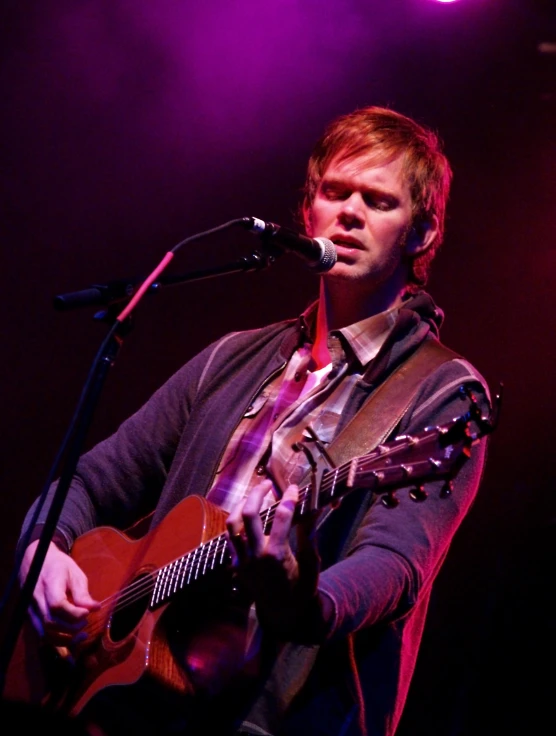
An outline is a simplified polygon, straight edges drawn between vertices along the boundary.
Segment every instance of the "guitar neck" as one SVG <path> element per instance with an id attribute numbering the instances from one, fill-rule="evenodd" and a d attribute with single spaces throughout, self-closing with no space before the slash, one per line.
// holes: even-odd
<path id="1" fill-rule="evenodd" d="M 313 512 L 338 503 L 346 494 L 357 488 L 366 488 L 369 492 L 386 494 L 385 506 L 394 506 L 398 503 L 393 496 L 395 490 L 408 486 L 418 489 L 411 494 L 413 501 L 422 500 L 426 497 L 421 485 L 426 481 L 443 479 L 449 483 L 470 455 L 471 446 L 480 439 L 480 434 L 472 435 L 470 431 L 470 415 L 466 414 L 443 426 L 428 428 L 416 435 L 401 435 L 388 444 L 380 445 L 370 453 L 352 459 L 335 468 L 323 470 L 319 483 L 309 483 L 301 488 L 293 519 L 294 524 Z M 157 571 L 151 601 L 151 608 L 162 604 L 191 584 L 228 565 L 231 560 L 227 544 L 227 534 L 223 532 Z M 264 533 L 269 535 L 279 501 L 260 513 Z"/>

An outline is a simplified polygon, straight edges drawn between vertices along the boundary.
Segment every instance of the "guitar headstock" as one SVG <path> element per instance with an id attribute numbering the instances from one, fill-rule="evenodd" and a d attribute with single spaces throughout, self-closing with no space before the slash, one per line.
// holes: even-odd
<path id="1" fill-rule="evenodd" d="M 395 491 L 409 486 L 409 497 L 418 502 L 427 499 L 424 483 L 437 480 L 445 480 L 440 495 L 446 497 L 452 493 L 452 480 L 470 456 L 472 446 L 497 426 L 501 396 L 502 384 L 500 390 L 496 397 L 493 410 L 488 418 L 482 417 L 475 398 L 467 388 L 461 387 L 462 394 L 470 400 L 470 410 L 445 425 L 429 427 L 416 434 L 398 436 L 393 441 L 379 446 L 369 454 L 355 458 L 342 466 L 324 472 L 319 491 L 319 505 L 333 504 L 350 491 L 359 488 L 365 488 L 382 495 L 381 502 L 388 507 L 395 507 L 399 502 L 395 495 Z M 472 431 L 473 422 L 477 429 Z"/>
<path id="2" fill-rule="evenodd" d="M 451 424 L 428 428 L 417 434 L 397 436 L 392 442 L 379 446 L 371 453 L 351 461 L 346 485 L 349 489 L 366 488 L 378 494 L 384 494 L 381 500 L 383 504 L 389 507 L 395 507 L 399 502 L 393 493 L 398 489 L 410 486 L 409 496 L 415 501 L 424 501 L 427 496 L 423 486 L 427 481 L 445 480 L 441 493 L 444 497 L 450 494 L 452 480 L 469 457 L 474 439 L 469 430 L 469 422 L 464 418 L 460 417 Z"/>

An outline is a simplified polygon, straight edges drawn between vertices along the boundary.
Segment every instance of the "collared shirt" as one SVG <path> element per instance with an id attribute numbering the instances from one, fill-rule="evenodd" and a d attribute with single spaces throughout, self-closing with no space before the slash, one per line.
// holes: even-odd
<path id="1" fill-rule="evenodd" d="M 228 511 L 266 476 L 274 481 L 274 494 L 268 494 L 263 507 L 268 506 L 280 497 L 288 484 L 301 482 L 309 469 L 309 459 L 299 449 L 299 443 L 311 438 L 306 427 L 312 429 L 324 446 L 328 445 L 334 437 L 341 415 L 351 390 L 380 349 L 394 325 L 398 312 L 395 308 L 329 333 L 327 341 L 332 363 L 316 371 L 311 354 L 312 342 L 308 340 L 296 350 L 280 374 L 272 376 L 252 401 L 231 438 L 218 469 L 207 499 Z M 313 321 L 316 308 L 315 303 L 299 318 L 307 325 Z M 314 445 L 307 442 L 306 446 L 316 460 Z"/>

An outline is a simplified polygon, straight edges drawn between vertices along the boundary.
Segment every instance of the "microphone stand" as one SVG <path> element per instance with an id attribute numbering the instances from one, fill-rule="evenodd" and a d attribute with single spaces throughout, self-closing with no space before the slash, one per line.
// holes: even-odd
<path id="1" fill-rule="evenodd" d="M 74 416 L 43 490 L 33 520 L 29 525 L 26 539 L 21 540 L 18 546 L 20 551 L 10 578 L 10 583 L 1 603 L 3 608 L 16 582 L 22 556 L 39 512 L 45 500 L 46 493 L 55 477 L 61 457 L 65 455 L 65 460 L 26 580 L 21 588 L 6 630 L 6 634 L 0 650 L 0 699 L 4 692 L 8 670 L 29 605 L 72 480 L 108 372 L 115 362 L 124 338 L 131 330 L 131 318 L 129 314 L 121 321 L 121 316 L 126 310 L 118 314 L 122 303 L 128 302 L 132 297 L 142 296 L 137 287 L 146 284 L 145 280 L 123 280 L 95 286 L 90 289 L 58 295 L 54 299 L 55 308 L 65 310 L 98 304 L 106 306 L 104 311 L 98 313 L 93 317 L 113 324 L 97 353 L 84 387 Z M 229 264 L 162 278 L 152 282 L 143 293 L 156 293 L 164 286 L 172 286 L 238 272 L 259 271 L 274 263 L 281 250 L 263 241 L 263 248 Z M 214 229 L 186 239 L 174 247 L 173 251 L 185 243 L 233 224 L 243 224 L 244 220 L 236 220 Z"/>

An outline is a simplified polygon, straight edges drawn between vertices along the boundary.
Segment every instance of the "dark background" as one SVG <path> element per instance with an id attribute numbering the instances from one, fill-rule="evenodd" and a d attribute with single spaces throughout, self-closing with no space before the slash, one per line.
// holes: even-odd
<path id="1" fill-rule="evenodd" d="M 177 241 L 241 216 L 253 215 L 291 227 L 311 147 L 330 118 L 368 104 L 388 105 L 440 131 L 455 173 L 445 240 L 428 288 L 446 314 L 443 341 L 475 363 L 495 390 L 504 382 L 504 400 L 480 495 L 456 539 L 433 596 L 430 619 L 399 736 L 544 733 L 553 731 L 552 707 L 556 624 L 553 606 L 555 503 L 553 451 L 556 253 L 556 3 L 552 0 L 463 0 L 445 4 L 430 0 L 370 0 L 273 2 L 216 0 L 205 4 L 167 0 L 64 0 L 20 2 L 4 0 L 1 10 L 0 233 L 3 261 L 2 298 L 2 488 L 0 581 L 8 593 L 15 543 L 25 510 L 43 486 L 107 326 L 93 318 L 92 308 L 63 313 L 53 309 L 53 296 L 117 278 L 146 276 Z M 250 328 L 297 313 L 316 295 L 317 279 L 295 255 L 285 255 L 271 269 L 185 284 L 145 298 L 105 385 L 86 446 L 106 436 L 192 354 L 226 331 Z M 178 274 L 234 261 L 256 248 L 255 236 L 232 230 L 182 247 L 167 274 Z"/>

